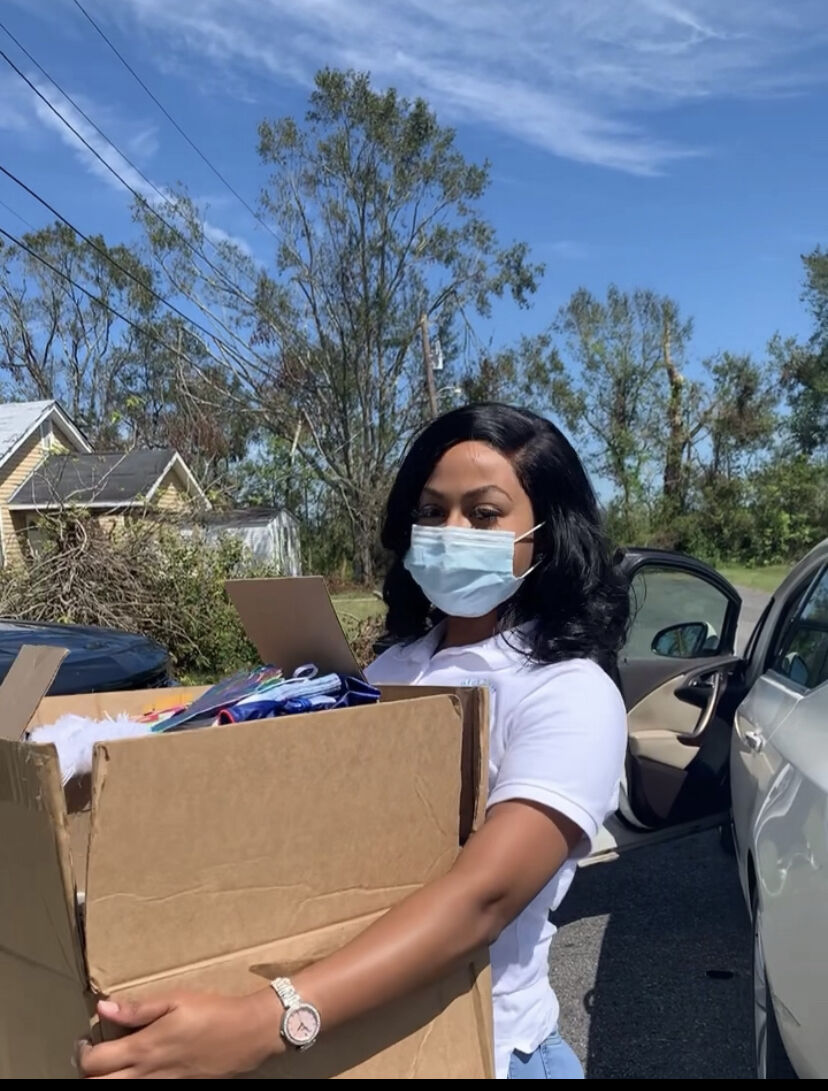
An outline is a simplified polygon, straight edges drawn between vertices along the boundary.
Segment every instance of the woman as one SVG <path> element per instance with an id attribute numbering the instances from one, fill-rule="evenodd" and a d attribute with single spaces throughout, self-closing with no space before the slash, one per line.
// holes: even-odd
<path id="1" fill-rule="evenodd" d="M 625 710 L 612 677 L 628 619 L 627 585 L 613 565 L 592 489 L 575 451 L 555 426 L 529 411 L 485 403 L 456 410 L 431 423 L 410 448 L 389 497 L 382 541 L 394 558 L 385 585 L 388 633 L 397 642 L 367 670 L 371 681 L 455 686 L 486 683 L 491 690 L 490 789 L 486 821 L 463 849 L 450 872 L 409 896 L 339 952 L 244 999 L 189 994 L 140 1004 L 100 1002 L 101 1017 L 137 1032 L 119 1040 L 81 1048 L 82 1074 L 100 1078 L 215 1078 L 250 1070 L 271 1055 L 314 1043 L 317 1035 L 438 977 L 462 956 L 489 942 L 493 977 L 496 1073 L 498 1078 L 584 1078 L 580 1063 L 558 1034 L 558 1004 L 548 981 L 549 911 L 557 908 L 606 816 L 614 809 L 626 746 Z"/>

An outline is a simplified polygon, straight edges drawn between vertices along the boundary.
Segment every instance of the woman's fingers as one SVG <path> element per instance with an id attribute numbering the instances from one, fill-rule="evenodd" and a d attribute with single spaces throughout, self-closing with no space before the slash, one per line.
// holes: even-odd
<path id="1" fill-rule="evenodd" d="M 109 1075 L 127 1072 L 133 1068 L 133 1060 L 129 1037 L 113 1042 L 106 1042 L 93 1046 L 87 1040 L 81 1043 L 78 1050 L 78 1068 L 83 1078 L 104 1078 Z M 134 1078 L 130 1076 L 122 1076 L 119 1078 Z"/>
<path id="2" fill-rule="evenodd" d="M 146 1026 L 167 1014 L 175 1004 L 168 998 L 143 1001 L 119 1001 L 103 1000 L 99 1001 L 97 1007 L 100 1017 L 111 1023 L 128 1028 L 138 1028 Z"/>

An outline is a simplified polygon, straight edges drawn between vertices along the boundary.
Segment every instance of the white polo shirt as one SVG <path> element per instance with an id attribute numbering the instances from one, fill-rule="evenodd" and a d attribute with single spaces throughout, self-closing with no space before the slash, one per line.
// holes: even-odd
<path id="1" fill-rule="evenodd" d="M 442 634 L 440 626 L 418 641 L 394 646 L 380 656 L 366 671 L 369 681 L 379 684 L 419 684 L 435 686 L 488 685 L 491 697 L 488 806 L 510 800 L 528 800 L 554 809 L 574 821 L 584 832 L 584 841 L 539 894 L 503 931 L 490 949 L 493 985 L 496 1077 L 505 1079 L 513 1050 L 531 1053 L 558 1026 L 559 1006 L 548 979 L 548 950 L 555 929 L 548 919 L 550 911 L 558 908 L 573 879 L 579 858 L 585 855 L 607 816 L 616 809 L 627 740 L 625 707 L 617 687 L 601 668 L 585 658 L 548 665 L 531 665 L 520 652 L 521 633 L 499 635 L 478 644 L 436 650 Z"/>

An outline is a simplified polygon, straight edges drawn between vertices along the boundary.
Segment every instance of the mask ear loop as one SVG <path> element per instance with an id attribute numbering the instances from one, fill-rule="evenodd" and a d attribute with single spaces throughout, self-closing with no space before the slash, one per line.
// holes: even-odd
<path id="1" fill-rule="evenodd" d="M 545 519 L 515 539 L 515 544 L 525 539 L 539 529 L 545 524 Z M 537 569 L 542 559 L 542 555 L 539 555 L 535 562 L 523 573 L 518 577 L 521 581 L 526 579 L 531 573 Z"/>
<path id="2" fill-rule="evenodd" d="M 540 528 L 545 525 L 545 520 L 544 520 L 534 526 L 519 536 L 515 537 L 515 544 L 521 541 L 526 538 Z"/>

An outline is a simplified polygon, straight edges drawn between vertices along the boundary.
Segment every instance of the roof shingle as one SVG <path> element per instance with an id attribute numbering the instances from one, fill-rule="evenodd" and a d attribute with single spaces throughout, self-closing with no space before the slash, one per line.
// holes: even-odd
<path id="1" fill-rule="evenodd" d="M 105 454 L 57 455 L 51 457 L 33 472 L 8 501 L 9 508 L 22 507 L 53 508 L 72 504 L 84 506 L 113 508 L 142 501 L 151 490 L 175 456 L 173 449 L 158 449 Z"/>

